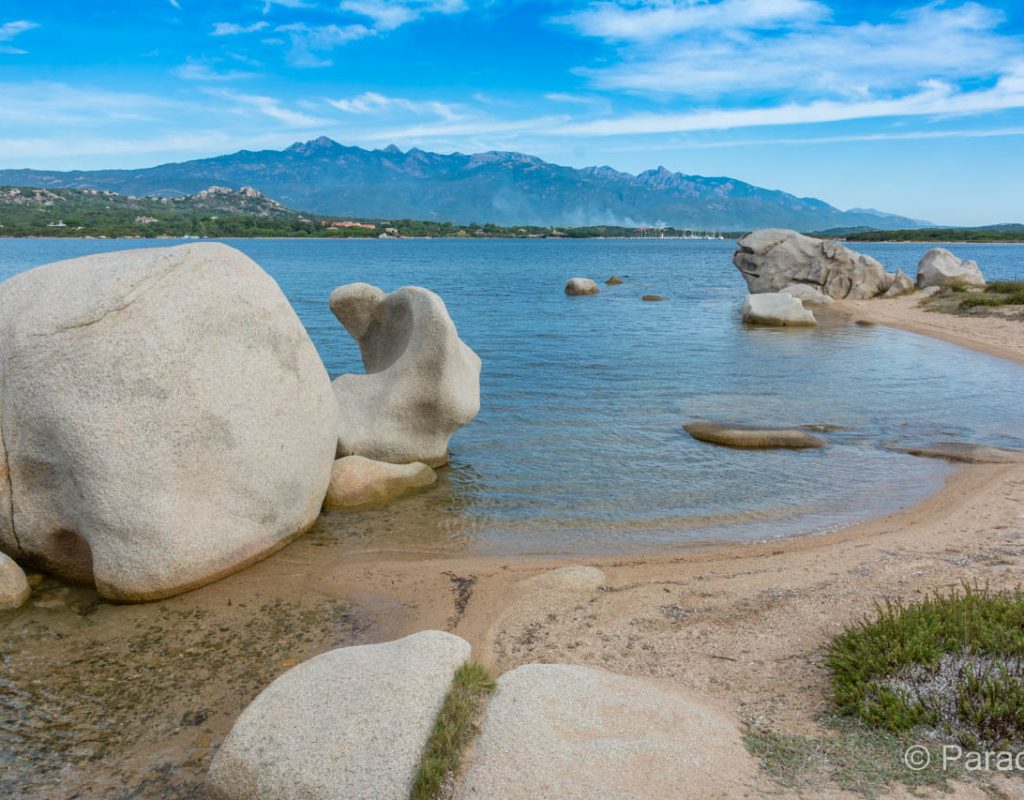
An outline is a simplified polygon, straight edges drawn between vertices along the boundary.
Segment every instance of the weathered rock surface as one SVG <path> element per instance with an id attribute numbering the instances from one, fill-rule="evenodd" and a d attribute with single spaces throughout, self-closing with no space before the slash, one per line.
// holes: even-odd
<path id="1" fill-rule="evenodd" d="M 806 284 L 792 284 L 783 288 L 781 292 L 792 296 L 807 304 L 816 305 L 828 305 L 834 302 L 832 298 L 824 294 L 817 289 Z"/>
<path id="2" fill-rule="evenodd" d="M 359 345 L 366 373 L 342 375 L 332 383 L 339 411 L 337 456 L 360 455 L 375 460 L 396 463 L 422 462 L 435 468 L 448 462 L 448 439 L 456 430 L 471 421 L 479 411 L 479 391 L 480 359 L 460 338 L 443 302 L 435 293 L 419 287 L 404 287 L 388 295 L 377 288 L 361 282 L 336 288 L 329 299 L 330 308 Z"/>
<path id="3" fill-rule="evenodd" d="M 488 705 L 474 755 L 455 797 L 464 800 L 536 800 L 547 797 L 562 800 L 624 800 L 628 798 L 658 798 L 662 800 L 742 798 L 757 774 L 757 766 L 743 745 L 737 721 L 673 685 L 614 674 L 594 667 L 531 663 L 506 673 L 497 680 L 497 690 Z"/>
<path id="4" fill-rule="evenodd" d="M 311 525 L 320 511 L 333 461 L 337 413 L 326 372 L 309 337 L 276 283 L 244 254 L 222 244 L 204 243 L 99 254 L 43 266 L 13 277 L 0 286 L 0 466 L 0 548 L 22 561 L 74 581 L 93 583 L 104 597 L 132 601 L 164 597 L 204 584 L 268 554 Z"/>
<path id="5" fill-rule="evenodd" d="M 1024 463 L 1024 451 L 996 447 L 963 442 L 939 442 L 917 447 L 901 447 L 891 448 L 914 456 L 936 458 L 965 463 Z"/>
<path id="6" fill-rule="evenodd" d="M 960 284 L 969 287 L 984 287 L 986 282 L 976 262 L 972 260 L 962 260 L 945 248 L 933 248 L 925 253 L 918 264 L 917 281 L 918 288 L 951 286 Z"/>
<path id="7" fill-rule="evenodd" d="M 770 448 L 791 448 L 796 449 L 817 448 L 827 446 L 827 441 L 798 428 L 778 428 L 741 425 L 730 425 L 707 421 L 695 421 L 682 426 L 692 437 L 701 441 L 737 448 L 765 449 Z"/>
<path id="8" fill-rule="evenodd" d="M 748 295 L 743 305 L 742 314 L 743 321 L 749 324 L 772 326 L 813 326 L 817 324 L 813 312 L 805 308 L 801 300 L 788 293 L 780 292 Z"/>
<path id="9" fill-rule="evenodd" d="M 31 590 L 24 572 L 16 562 L 5 554 L 0 553 L 0 611 L 15 609 L 21 606 L 29 598 Z"/>
<path id="10" fill-rule="evenodd" d="M 574 277 L 569 280 L 565 286 L 565 294 L 571 296 L 581 296 L 598 294 L 600 290 L 594 281 L 586 278 Z"/>
<path id="11" fill-rule="evenodd" d="M 907 275 L 900 270 L 897 270 L 889 286 L 883 295 L 884 298 L 891 298 L 900 296 L 915 291 L 915 284 Z"/>
<path id="12" fill-rule="evenodd" d="M 470 657 L 470 645 L 459 637 L 439 631 L 426 631 L 389 643 L 335 649 L 311 659 L 280 676 L 243 711 L 212 761 L 207 783 L 214 800 L 402 800 L 408 797 L 423 749 L 456 670 Z"/>
<path id="13" fill-rule="evenodd" d="M 868 299 L 877 295 L 885 279 L 885 273 L 881 264 L 871 257 L 855 252 L 832 240 L 812 238 L 788 229 L 763 229 L 748 234 L 738 239 L 738 247 L 733 256 L 733 262 L 746 280 L 750 293 L 778 292 L 793 284 L 808 284 L 834 299 Z"/>
<path id="14" fill-rule="evenodd" d="M 359 456 L 347 456 L 334 462 L 324 507 L 329 510 L 344 510 L 382 504 L 417 490 L 433 486 L 437 480 L 436 472 L 424 463 L 397 464 L 375 461 Z"/>
<path id="15" fill-rule="evenodd" d="M 930 286 L 921 290 L 921 295 L 927 297 L 933 296 L 940 293 L 943 287 L 937 286 Z"/>
<path id="16" fill-rule="evenodd" d="M 605 282 L 606 285 L 622 285 L 623 281 L 620 277 L 613 275 L 608 278 Z"/>

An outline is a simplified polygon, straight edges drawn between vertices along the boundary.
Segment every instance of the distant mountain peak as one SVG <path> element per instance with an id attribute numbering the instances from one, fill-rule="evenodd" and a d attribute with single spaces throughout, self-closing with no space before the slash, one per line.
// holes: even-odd
<path id="1" fill-rule="evenodd" d="M 262 198 L 247 193 L 259 191 L 268 201 L 315 213 L 361 218 L 446 220 L 459 224 L 494 222 L 505 225 L 580 226 L 609 225 L 718 229 L 732 231 L 766 227 L 784 227 L 807 231 L 864 226 L 893 229 L 927 227 L 927 223 L 871 210 L 842 211 L 822 201 L 758 187 L 729 177 L 710 177 L 674 172 L 663 165 L 634 175 L 605 166 L 577 169 L 550 163 L 532 155 L 509 151 L 440 154 L 413 148 L 404 153 L 395 143 L 378 150 L 342 145 L 326 136 L 295 143 L 284 150 L 242 151 L 228 155 L 143 169 L 58 172 L 28 170 L 0 170 L 0 185 L 107 190 L 130 195 L 148 194 L 169 197 L 192 195 L 220 186 L 258 203 Z"/>

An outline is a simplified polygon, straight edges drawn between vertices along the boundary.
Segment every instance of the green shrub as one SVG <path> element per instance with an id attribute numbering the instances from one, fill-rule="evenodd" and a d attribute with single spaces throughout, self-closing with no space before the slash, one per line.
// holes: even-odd
<path id="1" fill-rule="evenodd" d="M 962 591 L 934 595 L 911 605 L 889 603 L 877 609 L 876 616 L 850 628 L 831 642 L 827 657 L 834 705 L 840 713 L 855 716 L 878 728 L 899 734 L 924 725 L 937 734 L 968 747 L 988 746 L 997 749 L 1024 745 L 1024 595 L 1019 589 L 1011 593 L 994 593 L 965 585 Z"/>

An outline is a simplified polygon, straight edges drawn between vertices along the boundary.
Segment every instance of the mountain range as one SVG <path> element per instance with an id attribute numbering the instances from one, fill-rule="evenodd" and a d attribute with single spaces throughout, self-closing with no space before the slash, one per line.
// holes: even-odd
<path id="1" fill-rule="evenodd" d="M 178 197 L 195 194 L 213 184 L 236 189 L 252 187 L 285 206 L 319 214 L 365 218 L 402 218 L 449 221 L 461 224 L 493 222 L 502 225 L 609 225 L 689 228 L 737 231 L 763 227 L 786 227 L 801 230 L 865 227 L 888 230 L 928 227 L 928 222 L 868 209 L 841 210 L 823 201 L 758 187 L 732 178 L 687 175 L 660 167 L 633 175 L 604 166 L 579 169 L 550 163 L 533 156 L 512 152 L 438 154 L 414 148 L 404 152 L 393 145 L 377 151 L 343 145 L 322 136 L 281 150 L 241 151 L 224 156 L 165 164 L 149 168 L 87 171 L 0 170 L 0 185 L 104 190 L 132 196 Z"/>

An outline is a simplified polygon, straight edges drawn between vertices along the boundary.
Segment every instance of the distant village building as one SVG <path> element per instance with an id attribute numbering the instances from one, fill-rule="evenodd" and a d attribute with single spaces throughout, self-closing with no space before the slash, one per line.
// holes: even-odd
<path id="1" fill-rule="evenodd" d="M 142 215 L 135 218 L 135 223 L 140 224 L 148 225 L 149 224 L 157 223 L 158 219 L 154 217 Z"/>
<path id="2" fill-rule="evenodd" d="M 336 229 L 349 229 L 354 228 L 370 230 L 376 230 L 376 224 L 364 223 L 348 220 L 325 223 L 329 228 Z"/>
<path id="3" fill-rule="evenodd" d="M 60 220 L 56 222 L 47 223 L 47 227 L 52 228 L 62 228 L 67 227 L 63 220 Z"/>

